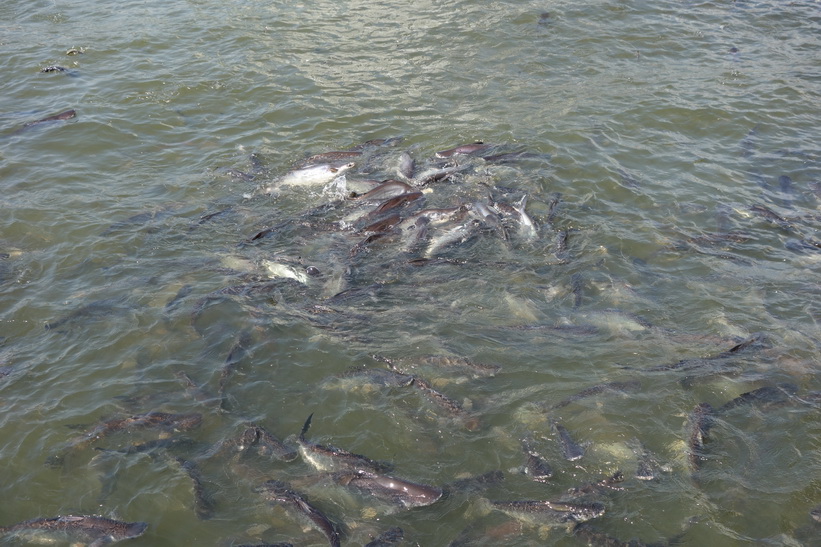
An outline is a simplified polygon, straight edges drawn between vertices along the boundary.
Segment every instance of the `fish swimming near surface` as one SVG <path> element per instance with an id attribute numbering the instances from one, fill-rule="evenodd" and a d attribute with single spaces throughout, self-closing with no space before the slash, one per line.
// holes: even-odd
<path id="1" fill-rule="evenodd" d="M 354 167 L 356 163 L 351 162 L 347 163 L 329 163 L 313 165 L 291 171 L 272 184 L 265 188 L 265 193 L 272 194 L 280 187 L 287 186 L 309 187 L 326 184 Z"/>
<path id="2" fill-rule="evenodd" d="M 339 448 L 317 444 L 307 440 L 305 436 L 310 426 L 313 414 L 307 418 L 298 438 L 299 451 L 305 461 L 321 471 L 367 471 L 375 473 L 389 472 L 392 466 L 385 463 L 372 460 L 362 455 L 352 453 Z"/>
<path id="3" fill-rule="evenodd" d="M 735 398 L 715 410 L 716 414 L 720 414 L 741 406 L 754 405 L 764 406 L 781 404 L 786 402 L 797 393 L 799 387 L 794 384 L 788 383 L 781 383 L 776 386 L 765 386 L 749 392 L 744 393 Z"/>
<path id="4" fill-rule="evenodd" d="M 67 110 L 51 116 L 45 117 L 36 121 L 28 122 L 18 129 L 15 133 L 18 133 L 36 125 L 56 121 L 62 121 L 74 118 L 77 114 L 76 110 L 72 109 Z"/>
<path id="5" fill-rule="evenodd" d="M 396 506 L 407 508 L 412 508 L 430 505 L 441 499 L 443 495 L 443 490 L 433 486 L 416 483 L 401 478 L 360 470 L 359 471 L 338 473 L 334 477 L 335 482 Z"/>
<path id="6" fill-rule="evenodd" d="M 281 504 L 292 509 L 325 535 L 331 547 L 341 547 L 341 533 L 339 527 L 319 510 L 308 502 L 298 493 L 294 491 L 285 482 L 270 480 L 256 489 L 265 499 L 273 503 Z"/>
<path id="7" fill-rule="evenodd" d="M 623 487 L 619 486 L 625 479 L 624 474 L 620 471 L 616 471 L 613 475 L 597 481 L 568 489 L 567 494 L 572 497 L 592 495 L 599 495 L 610 490 L 617 491 L 624 491 Z"/>
<path id="8" fill-rule="evenodd" d="M 551 467 L 531 445 L 529 441 L 523 440 L 522 444 L 525 452 L 528 456 L 524 470 L 524 474 L 533 481 L 540 482 L 547 482 L 553 475 L 553 471 Z"/>
<path id="9" fill-rule="evenodd" d="M 182 414 L 177 414 L 161 412 L 150 412 L 148 413 L 135 415 L 124 418 L 112 419 L 100 424 L 81 436 L 69 442 L 67 447 L 59 453 L 46 459 L 48 464 L 54 466 L 62 465 L 65 455 L 70 451 L 84 447 L 114 432 L 152 428 L 179 431 L 189 430 L 200 425 L 202 421 L 202 415 L 198 413 Z"/>
<path id="10" fill-rule="evenodd" d="M 580 459 L 584 456 L 585 450 L 583 446 L 574 441 L 565 427 L 555 420 L 551 419 L 551 423 L 558 437 L 563 456 L 569 461 L 575 461 Z"/>
<path id="11" fill-rule="evenodd" d="M 582 399 L 596 395 L 610 393 L 624 393 L 636 391 L 641 387 L 640 381 L 616 381 L 592 386 L 566 398 L 550 407 L 551 410 L 562 408 L 572 403 Z"/>
<path id="12" fill-rule="evenodd" d="M 8 537 L 15 537 L 31 543 L 84 542 L 90 547 L 100 547 L 117 542 L 142 536 L 149 525 L 144 522 L 125 522 L 97 516 L 73 515 L 67 515 L 50 518 L 33 519 L 6 527 L 0 527 L 0 535 Z"/>
<path id="13" fill-rule="evenodd" d="M 457 155 L 468 155 L 487 150 L 492 146 L 481 141 L 477 141 L 470 144 L 460 145 L 453 148 L 437 152 L 436 152 L 435 156 L 439 158 L 448 158 Z"/>
<path id="14" fill-rule="evenodd" d="M 394 527 L 380 534 L 371 541 L 364 545 L 367 547 L 387 547 L 401 543 L 404 539 L 404 531 L 399 527 Z"/>
<path id="15" fill-rule="evenodd" d="M 204 520 L 208 520 L 213 517 L 215 509 L 215 503 L 212 497 L 205 487 L 205 482 L 200 471 L 198 466 L 193 462 L 176 456 L 174 460 L 186 473 L 192 481 L 193 485 L 195 501 L 195 511 L 199 519 Z"/>
<path id="16" fill-rule="evenodd" d="M 490 501 L 491 507 L 528 524 L 553 526 L 564 525 L 572 525 L 599 517 L 605 513 L 605 507 L 601 502 L 586 503 L 534 500 L 526 500 L 522 501 Z"/>
<path id="17" fill-rule="evenodd" d="M 714 408 L 708 403 L 699 403 L 690 414 L 688 418 L 688 458 L 691 468 L 694 472 L 699 470 L 704 459 L 704 446 L 706 437 L 714 421 Z"/>

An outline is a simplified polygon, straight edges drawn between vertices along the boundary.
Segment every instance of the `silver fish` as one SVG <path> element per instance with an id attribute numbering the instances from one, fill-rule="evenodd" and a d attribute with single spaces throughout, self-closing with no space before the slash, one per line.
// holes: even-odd
<path id="1" fill-rule="evenodd" d="M 142 522 L 124 522 L 97 516 L 68 515 L 51 518 L 33 519 L 6 527 L 0 527 L 0 535 L 11 536 L 35 543 L 52 543 L 60 541 L 80 542 L 86 542 L 88 547 L 99 547 L 143 535 L 149 524 Z"/>
<path id="2" fill-rule="evenodd" d="M 588 503 L 581 503 L 535 500 L 526 500 L 522 501 L 490 501 L 492 507 L 512 517 L 530 524 L 541 525 L 556 525 L 580 523 L 603 515 L 606 507 L 600 502 Z"/>
<path id="3" fill-rule="evenodd" d="M 404 178 L 409 180 L 413 178 L 415 163 L 413 159 L 408 152 L 403 152 L 399 158 L 397 169 L 398 174 Z"/>
<path id="4" fill-rule="evenodd" d="M 412 482 L 404 479 L 362 470 L 354 472 L 341 473 L 334 476 L 334 480 L 339 484 L 352 488 L 383 501 L 406 508 L 420 507 L 430 505 L 442 498 L 443 494 L 442 489 L 432 486 Z"/>
<path id="5" fill-rule="evenodd" d="M 350 162 L 351 163 L 337 164 L 331 163 L 314 165 L 291 171 L 274 183 L 265 189 L 265 193 L 273 193 L 278 187 L 287 186 L 298 186 L 305 187 L 322 185 L 329 182 L 354 167 L 356 163 Z"/>
<path id="6" fill-rule="evenodd" d="M 352 453 L 339 448 L 312 443 L 304 437 L 310 426 L 313 413 L 307 419 L 298 438 L 298 445 L 300 453 L 305 461 L 320 471 L 368 471 L 377 473 L 388 471 L 393 467 L 384 463 L 375 461 L 361 455 Z"/>

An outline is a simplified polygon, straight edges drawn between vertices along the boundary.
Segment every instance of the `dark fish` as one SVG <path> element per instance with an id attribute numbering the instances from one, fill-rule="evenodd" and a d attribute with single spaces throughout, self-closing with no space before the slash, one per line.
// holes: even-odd
<path id="1" fill-rule="evenodd" d="M 418 200 L 424 198 L 424 194 L 418 191 L 395 196 L 385 201 L 365 216 L 365 218 L 373 218 L 394 210 L 401 208 Z"/>
<path id="2" fill-rule="evenodd" d="M 640 381 L 618 381 L 601 384 L 587 388 L 562 400 L 551 407 L 553 410 L 564 407 L 574 402 L 584 398 L 604 393 L 614 392 L 615 393 L 624 393 L 637 391 L 641 386 Z"/>
<path id="3" fill-rule="evenodd" d="M 224 410 L 226 401 L 225 390 L 228 381 L 233 374 L 238 363 L 243 359 L 253 342 L 250 330 L 246 329 L 237 335 L 235 342 L 229 351 L 224 364 L 221 370 L 218 391 L 218 395 L 222 401 L 221 406 Z"/>
<path id="4" fill-rule="evenodd" d="M 186 472 L 193 482 L 195 501 L 195 511 L 199 519 L 204 520 L 208 520 L 213 517 L 215 508 L 215 503 L 210 494 L 206 491 L 201 472 L 194 462 L 178 457 L 174 457 L 175 462 Z"/>
<path id="5" fill-rule="evenodd" d="M 342 161 L 345 162 L 352 161 L 362 156 L 362 151 L 351 150 L 349 151 L 334 151 L 317 154 L 309 157 L 299 162 L 298 165 L 303 167 L 314 164 L 338 162 Z"/>
<path id="6" fill-rule="evenodd" d="M 389 547 L 398 544 L 404 540 L 404 533 L 401 527 L 394 527 L 382 533 L 364 546 L 367 547 Z"/>
<path id="7" fill-rule="evenodd" d="M 457 479 L 449 483 L 442 488 L 446 492 L 450 492 L 471 493 L 486 489 L 491 486 L 499 483 L 504 480 L 504 475 L 502 471 L 497 470 L 484 473 L 480 475 Z"/>
<path id="8" fill-rule="evenodd" d="M 420 507 L 430 505 L 442 498 L 443 494 L 442 489 L 432 486 L 416 483 L 399 478 L 361 470 L 351 472 L 346 472 L 335 474 L 334 479 L 337 483 L 354 489 L 383 501 L 406 508 Z"/>
<path id="9" fill-rule="evenodd" d="M 818 505 L 811 510 L 810 513 L 811 518 L 815 521 L 821 523 L 821 505 Z"/>
<path id="10" fill-rule="evenodd" d="M 47 322 L 44 326 L 46 330 L 52 330 L 80 319 L 93 318 L 110 315 L 116 311 L 121 311 L 128 308 L 124 305 L 125 299 L 121 297 L 104 299 L 86 304 L 62 317 L 52 321 Z"/>
<path id="11" fill-rule="evenodd" d="M 180 288 L 176 294 L 172 299 L 168 301 L 164 307 L 163 312 L 165 315 L 172 313 L 180 304 L 182 300 L 193 292 L 193 285 L 186 284 Z"/>
<path id="12" fill-rule="evenodd" d="M 573 530 L 573 535 L 583 541 L 585 545 L 597 547 L 664 547 L 677 544 L 671 541 L 660 544 L 647 544 L 638 540 L 632 539 L 628 541 L 623 541 L 617 538 L 595 529 L 586 524 L 578 524 Z"/>
<path id="13" fill-rule="evenodd" d="M 740 406 L 751 405 L 767 405 L 784 403 L 797 393 L 798 389 L 796 385 L 789 383 L 782 383 L 775 386 L 765 386 L 749 392 L 744 393 L 723 405 L 716 410 L 716 414 L 726 412 Z"/>
<path id="14" fill-rule="evenodd" d="M 584 447 L 574 441 L 565 427 L 555 420 L 551 420 L 551 423 L 558 437 L 564 458 L 570 461 L 575 461 L 581 459 L 585 452 Z"/>
<path id="15" fill-rule="evenodd" d="M 393 214 L 374 222 L 364 227 L 359 231 L 362 233 L 369 233 L 373 234 L 378 233 L 389 232 L 403 220 L 398 213 L 393 213 Z"/>
<path id="16" fill-rule="evenodd" d="M 62 465 L 63 458 L 68 451 L 86 446 L 114 432 L 141 429 L 154 428 L 179 431 L 188 430 L 200 425 L 202 421 L 202 415 L 198 413 L 186 414 L 175 414 L 160 412 L 150 412 L 123 418 L 113 419 L 100 424 L 80 437 L 73 440 L 64 451 L 48 459 L 47 463 L 51 465 Z"/>
<path id="17" fill-rule="evenodd" d="M 353 196 L 357 201 L 380 201 L 387 200 L 405 194 L 409 194 L 415 192 L 413 187 L 403 182 L 395 180 L 389 179 L 384 181 L 376 187 L 361 195 Z"/>
<path id="18" fill-rule="evenodd" d="M 70 109 L 57 114 L 24 124 L 24 126 L 18 130 L 18 132 L 38 124 L 50 122 L 54 121 L 58 121 L 67 120 L 76 117 L 76 112 L 74 109 Z"/>
<path id="19" fill-rule="evenodd" d="M 449 149 L 438 152 L 434 155 L 439 158 L 448 158 L 457 155 L 468 155 L 487 150 L 491 145 L 484 144 L 482 141 L 477 141 L 470 144 L 462 145 Z"/>
<path id="20" fill-rule="evenodd" d="M 466 165 L 455 165 L 447 167 L 430 169 L 417 174 L 417 175 L 413 182 L 418 187 L 423 187 L 430 183 L 447 179 L 458 173 L 467 169 Z"/>
<path id="21" fill-rule="evenodd" d="M 80 541 L 87 543 L 89 547 L 99 547 L 124 540 L 140 537 L 146 530 L 149 524 L 142 522 L 124 522 L 97 516 L 69 515 L 50 518 L 43 518 L 30 520 L 6 527 L 0 527 L 0 534 L 15 537 L 35 543 L 52 543 L 61 541 L 76 542 Z"/>
<path id="22" fill-rule="evenodd" d="M 609 490 L 622 491 L 625 489 L 617 485 L 625 481 L 624 474 L 620 471 L 616 471 L 613 475 L 595 482 L 589 483 L 581 486 L 568 489 L 567 493 L 572 496 L 597 495 L 601 494 Z"/>
<path id="23" fill-rule="evenodd" d="M 792 181 L 791 177 L 782 174 L 779 178 L 779 184 L 781 191 L 784 196 L 781 204 L 785 207 L 790 208 L 793 206 L 791 197 L 790 197 L 793 193 Z"/>
<path id="24" fill-rule="evenodd" d="M 713 424 L 714 418 L 714 411 L 712 406 L 707 403 L 700 403 L 694 409 L 688 417 L 688 458 L 693 471 L 698 471 L 704 459 L 704 448 L 705 438 Z"/>
<path id="25" fill-rule="evenodd" d="M 657 479 L 661 471 L 661 467 L 653 454 L 643 446 L 640 440 L 633 449 L 637 457 L 637 467 L 635 475 L 635 479 L 648 481 Z"/>
<path id="26" fill-rule="evenodd" d="M 606 507 L 600 502 L 588 503 L 580 503 L 553 501 L 530 500 L 522 501 L 490 501 L 492 507 L 519 520 L 538 525 L 556 525 L 578 523 L 586 521 L 603 515 Z"/>
<path id="27" fill-rule="evenodd" d="M 737 356 L 751 350 L 758 349 L 766 346 L 764 334 L 758 333 L 746 340 L 734 346 L 728 350 L 715 355 L 702 358 L 685 359 L 671 364 L 660 365 L 643 369 L 643 370 L 652 372 L 673 370 L 686 371 L 711 366 L 715 366 L 715 362 L 721 360 Z"/>
<path id="28" fill-rule="evenodd" d="M 352 453 L 339 448 L 312 443 L 304 437 L 310 426 L 313 413 L 307 419 L 298 438 L 299 451 L 305 461 L 321 471 L 365 471 L 375 473 L 389 471 L 393 466 L 384 463 L 375 461 L 361 455 Z"/>
<path id="29" fill-rule="evenodd" d="M 763 205 L 757 204 L 750 207 L 750 211 L 762 217 L 772 223 L 788 231 L 793 231 L 796 229 L 791 222 L 785 218 L 779 215 L 771 209 Z"/>
<path id="30" fill-rule="evenodd" d="M 523 440 L 523 448 L 528 457 L 524 470 L 524 474 L 534 481 L 539 482 L 546 482 L 553 476 L 553 472 L 550 466 L 541 456 L 536 450 L 532 448 L 527 440 Z"/>
<path id="31" fill-rule="evenodd" d="M 175 377 L 182 383 L 185 388 L 186 394 L 193 399 L 205 404 L 213 403 L 215 405 L 222 403 L 217 397 L 208 393 L 183 371 L 175 371 Z"/>
<path id="32" fill-rule="evenodd" d="M 94 450 L 104 452 L 125 454 L 125 455 L 145 453 L 172 448 L 178 446 L 186 446 L 190 447 L 194 445 L 194 441 L 190 438 L 178 437 L 170 437 L 172 438 L 156 439 L 129 445 L 123 448 L 111 449 L 100 447 L 95 447 Z"/>
<path id="33" fill-rule="evenodd" d="M 569 259 L 568 252 L 568 230 L 560 230 L 555 236 L 554 255 L 561 265 L 562 264 L 567 263 Z"/>
<path id="34" fill-rule="evenodd" d="M 378 290 L 382 288 L 383 284 L 379 283 L 375 283 L 370 285 L 362 287 L 356 287 L 342 291 L 326 299 L 324 302 L 331 305 L 344 303 L 353 300 L 357 300 L 365 298 L 372 298 Z"/>
<path id="35" fill-rule="evenodd" d="M 435 389 L 425 380 L 416 376 L 413 385 L 419 389 L 427 399 L 446 411 L 452 416 L 461 420 L 467 429 L 474 430 L 478 428 L 479 424 L 478 419 L 469 415 L 458 402 L 448 397 Z"/>
<path id="36" fill-rule="evenodd" d="M 269 480 L 256 490 L 268 501 L 281 504 L 294 509 L 325 535 L 331 547 L 340 547 L 341 541 L 341 534 L 338 526 L 331 521 L 321 512 L 307 501 L 298 493 L 294 491 L 284 482 L 273 480 Z"/>
<path id="37" fill-rule="evenodd" d="M 580 273 L 577 273 L 572 274 L 570 279 L 571 287 L 571 292 L 574 296 L 574 303 L 573 308 L 579 308 L 582 302 L 583 292 L 583 279 Z"/>

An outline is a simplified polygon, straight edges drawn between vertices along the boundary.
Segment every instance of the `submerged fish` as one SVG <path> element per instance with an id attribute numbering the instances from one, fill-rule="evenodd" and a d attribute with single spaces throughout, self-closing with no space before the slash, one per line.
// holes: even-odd
<path id="1" fill-rule="evenodd" d="M 617 381 L 597 385 L 584 389 L 577 393 L 566 398 L 549 408 L 553 410 L 561 408 L 581 399 L 599 394 L 612 392 L 619 393 L 625 393 L 638 390 L 641 386 L 640 381 Z"/>
<path id="2" fill-rule="evenodd" d="M 18 133 L 28 128 L 39 124 L 44 123 L 55 121 L 61 121 L 70 119 L 76 117 L 76 110 L 70 109 L 51 116 L 45 117 L 36 121 L 28 122 L 18 129 L 15 133 Z"/>
<path id="3" fill-rule="evenodd" d="M 403 541 L 405 535 L 401 527 L 394 527 L 380 534 L 371 541 L 364 545 L 367 547 L 388 547 L 392 545 L 395 545 Z"/>
<path id="4" fill-rule="evenodd" d="M 581 459 L 585 452 L 584 447 L 574 441 L 565 427 L 555 420 L 551 420 L 551 423 L 558 437 L 561 447 L 563 456 L 569 461 L 575 461 Z"/>
<path id="5" fill-rule="evenodd" d="M 197 465 L 193 462 L 176 456 L 174 460 L 187 474 L 193 482 L 193 486 L 195 499 L 195 511 L 198 517 L 202 520 L 207 520 L 212 518 L 215 510 L 215 503 L 209 492 L 206 491 L 203 478 Z"/>
<path id="6" fill-rule="evenodd" d="M 589 495 L 597 495 L 610 490 L 620 491 L 625 489 L 617 485 L 625 481 L 624 474 L 620 471 L 616 471 L 613 475 L 592 483 L 585 484 L 581 486 L 568 489 L 567 493 L 573 497 Z"/>
<path id="7" fill-rule="evenodd" d="M 353 472 L 339 473 L 334 476 L 334 480 L 339 484 L 352 488 L 383 501 L 406 508 L 420 507 L 430 505 L 442 498 L 443 490 L 437 487 L 416 483 L 403 479 L 362 470 Z"/>
<path id="8" fill-rule="evenodd" d="M 580 503 L 553 501 L 530 500 L 522 501 L 491 501 L 490 503 L 493 508 L 521 521 L 537 525 L 556 525 L 580 523 L 603 515 L 606 507 L 600 502 L 586 503 Z"/>
<path id="9" fill-rule="evenodd" d="M 523 440 L 522 444 L 525 452 L 528 457 L 524 470 L 524 474 L 534 481 L 539 482 L 546 482 L 553 476 L 553 472 L 550 466 L 541 456 L 537 451 L 532 448 L 527 440 Z"/>
<path id="10" fill-rule="evenodd" d="M 321 471 L 367 471 L 377 473 L 389 471 L 393 466 L 372 460 L 362 455 L 352 453 L 339 448 L 312 443 L 304 437 L 310 426 L 313 413 L 307 419 L 298 438 L 299 451 L 305 461 Z"/>
<path id="11" fill-rule="evenodd" d="M 75 542 L 81 541 L 87 543 L 88 547 L 99 547 L 124 540 L 140 537 L 146 530 L 149 524 L 142 522 L 124 522 L 97 516 L 69 515 L 50 518 L 43 518 L 30 520 L 6 527 L 0 527 L 0 535 L 16 537 L 32 543 L 54 543 L 62 541 Z"/>
<path id="12" fill-rule="evenodd" d="M 688 458 L 693 471 L 698 471 L 704 458 L 704 444 L 706 436 L 713 423 L 713 407 L 708 403 L 700 403 L 694 409 L 688 417 Z"/>
<path id="13" fill-rule="evenodd" d="M 436 152 L 435 156 L 439 158 L 448 158 L 457 155 L 468 155 L 487 150 L 491 147 L 491 145 L 485 144 L 481 141 L 477 141 L 470 144 L 460 145 L 453 148 L 437 152 Z"/>
<path id="14" fill-rule="evenodd" d="M 320 511 L 308 502 L 298 493 L 290 489 L 286 483 L 271 479 L 255 490 L 267 500 L 274 503 L 284 504 L 294 510 L 325 535 L 331 547 L 339 547 L 341 543 L 341 534 L 338 526 L 331 521 Z"/>
<path id="15" fill-rule="evenodd" d="M 751 405 L 764 405 L 784 403 L 797 393 L 798 388 L 795 384 L 787 383 L 781 383 L 776 386 L 765 386 L 749 392 L 744 393 L 723 405 L 716 410 L 716 414 L 726 412 L 740 406 Z"/>

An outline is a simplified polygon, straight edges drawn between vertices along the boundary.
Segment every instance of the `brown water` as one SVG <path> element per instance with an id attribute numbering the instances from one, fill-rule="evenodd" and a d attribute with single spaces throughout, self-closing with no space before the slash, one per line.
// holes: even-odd
<path id="1" fill-rule="evenodd" d="M 817 2 L 536 2 L 376 3 L 144 2 L 103 10 L 97 2 L 12 1 L 0 7 L 2 58 L 0 272 L 0 458 L 4 465 L 0 525 L 76 512 L 150 523 L 147 533 L 131 545 L 217 545 L 285 541 L 298 545 L 328 544 L 321 534 L 265 503 L 253 489 L 269 478 L 287 480 L 345 529 L 344 545 L 359 545 L 392 526 L 402 526 L 407 545 L 447 545 L 465 533 L 481 545 L 581 545 L 561 527 L 512 526 L 482 500 L 559 499 L 567 489 L 623 470 L 625 489 L 601 495 L 607 513 L 589 523 L 612 537 L 658 542 L 682 533 L 681 545 L 818 545 L 818 529 L 808 512 L 821 502 L 819 446 L 819 185 L 819 6 Z M 518 200 L 524 195 L 539 232 L 532 240 L 487 225 L 472 239 L 431 254 L 449 261 L 415 267 L 425 250 L 388 237 L 351 256 L 363 236 L 328 224 L 350 216 L 351 202 L 306 216 L 304 212 L 344 196 L 339 186 L 287 189 L 274 198 L 260 193 L 306 156 L 397 136 L 404 140 L 374 147 L 344 178 L 349 190 L 366 179 L 395 177 L 400 154 L 408 151 L 421 170 L 433 164 L 434 152 L 479 140 L 530 155 L 504 165 L 468 157 L 459 177 L 427 187 L 426 207 Z M 295 435 L 312 412 L 311 439 L 394 463 L 396 476 L 440 486 L 465 476 L 501 469 L 506 480 L 479 492 L 454 492 L 430 507 L 393 512 L 318 480 L 309 464 L 210 451 L 254 421 L 282 439 Z M 153 411 L 203 414 L 203 423 L 168 453 L 196 462 L 216 506 L 211 520 L 197 518 L 191 478 L 163 451 L 135 454 L 100 452 L 157 437 L 155 430 L 117 432 L 71 451 L 58 468 L 44 462 L 98 422 Z M 749 404 L 719 415 L 706 439 L 704 461 L 695 478 L 687 455 L 687 417 L 701 401 L 717 408 L 743 393 L 784 382 L 796 385 L 797 393 L 778 405 Z M 335 377 L 353 366 L 386 368 L 374 354 L 393 359 L 465 409 L 456 416 L 413 386 L 393 389 Z M 758 332 L 764 335 L 762 347 L 691 370 L 646 370 L 681 360 L 718 355 Z M 524 477 L 522 439 L 529 438 L 555 471 L 546 484 Z M 639 390 L 586 397 L 550 413 L 544 409 L 592 385 L 635 379 Z M 426 355 L 461 357 L 500 368 L 495 376 L 419 364 Z M 580 461 L 565 461 L 547 417 L 558 418 L 587 451 Z M 268 278 L 264 260 L 321 271 L 306 282 Z M 639 443 L 657 459 L 658 479 L 644 482 L 635 477 Z M 75 119 L 23 126 L 72 108 Z M 240 338 L 246 351 L 226 369 L 226 359 Z M 185 372 L 205 394 L 205 402 L 179 380 Z M 764 206 L 786 220 L 770 222 L 755 205 Z M 222 412 L 213 403 L 222 381 L 226 398 Z M 252 236 L 274 225 L 273 235 L 250 242 Z M 52 64 L 68 70 L 41 73 Z M 566 232 L 567 251 L 556 249 Z"/>

